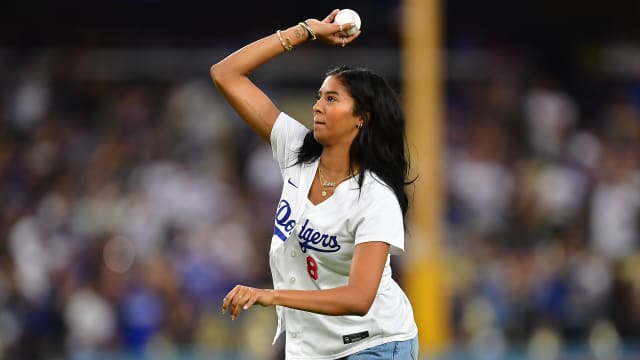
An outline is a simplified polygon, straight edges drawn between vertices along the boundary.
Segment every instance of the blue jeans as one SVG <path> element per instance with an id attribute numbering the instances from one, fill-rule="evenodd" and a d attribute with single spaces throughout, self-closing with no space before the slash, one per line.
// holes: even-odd
<path id="1" fill-rule="evenodd" d="M 417 360 L 419 347 L 417 336 L 412 339 L 404 341 L 400 341 L 390 342 L 366 349 L 338 360 L 373 360 L 377 359 L 384 360 Z"/>

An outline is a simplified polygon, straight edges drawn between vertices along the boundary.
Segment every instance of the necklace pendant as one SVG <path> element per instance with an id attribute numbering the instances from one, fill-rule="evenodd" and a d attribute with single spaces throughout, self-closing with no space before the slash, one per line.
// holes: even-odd
<path id="1" fill-rule="evenodd" d="M 326 190 L 322 190 L 321 195 L 322 197 L 326 197 L 327 195 L 327 194 Z"/>

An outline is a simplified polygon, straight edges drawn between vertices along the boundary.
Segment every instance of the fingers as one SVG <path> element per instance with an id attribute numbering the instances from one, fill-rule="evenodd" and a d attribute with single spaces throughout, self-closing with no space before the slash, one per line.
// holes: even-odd
<path id="1" fill-rule="evenodd" d="M 243 310 L 247 310 L 251 308 L 256 302 L 258 298 L 259 295 L 257 290 L 253 289 L 255 290 L 252 294 L 247 300 L 243 306 Z"/>
<path id="2" fill-rule="evenodd" d="M 236 320 L 239 316 L 242 310 L 248 310 L 257 301 L 258 295 L 257 289 L 241 285 L 237 285 L 223 298 L 222 310 L 222 314 L 229 312 L 232 320 Z"/>
<path id="3" fill-rule="evenodd" d="M 335 36 L 334 39 L 333 44 L 338 46 L 345 47 L 359 37 L 361 33 L 361 31 L 359 31 L 354 34 L 350 36 L 345 36 L 347 35 L 340 34 L 340 36 Z"/>
<path id="4" fill-rule="evenodd" d="M 328 23 L 332 23 L 336 16 L 340 10 L 338 9 L 334 9 L 329 15 L 322 20 L 322 22 Z"/>
<path id="5" fill-rule="evenodd" d="M 314 19 L 308 19 L 306 20 L 309 26 L 313 28 L 318 40 L 333 46 L 344 46 L 348 45 L 360 35 L 360 30 L 350 35 L 349 33 L 356 27 L 356 23 L 348 23 L 340 24 L 334 23 L 335 18 L 339 11 L 339 9 L 334 9 L 327 17 L 321 21 Z"/>
<path id="6" fill-rule="evenodd" d="M 353 36 L 356 34 L 349 35 L 349 31 L 357 26 L 356 25 L 355 23 L 345 23 L 343 24 L 339 24 L 339 33 L 341 33 L 341 35 L 347 37 Z M 360 31 L 356 29 L 358 33 Z"/>
<path id="7" fill-rule="evenodd" d="M 222 314 L 225 314 L 228 310 L 231 303 L 237 293 L 239 289 L 239 286 L 235 286 L 223 299 L 222 310 Z"/>

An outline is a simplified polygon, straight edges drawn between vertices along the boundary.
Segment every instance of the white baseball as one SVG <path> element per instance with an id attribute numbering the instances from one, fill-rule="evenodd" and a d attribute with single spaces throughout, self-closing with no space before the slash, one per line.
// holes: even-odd
<path id="1" fill-rule="evenodd" d="M 349 9 L 341 9 L 335 18 L 333 22 L 337 24 L 345 24 L 354 23 L 356 27 L 353 27 L 348 30 L 342 32 L 349 36 L 354 35 L 354 34 L 361 29 L 361 21 L 360 17 L 356 11 Z"/>

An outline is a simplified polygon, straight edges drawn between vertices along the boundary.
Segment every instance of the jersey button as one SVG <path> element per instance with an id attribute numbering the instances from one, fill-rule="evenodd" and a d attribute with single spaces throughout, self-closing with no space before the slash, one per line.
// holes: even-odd
<path id="1" fill-rule="evenodd" d="M 292 284 L 296 282 L 296 279 L 293 275 L 289 280 L 290 283 Z"/>
<path id="2" fill-rule="evenodd" d="M 290 256 L 292 257 L 296 257 L 297 254 L 295 250 L 293 250 L 290 252 Z"/>

